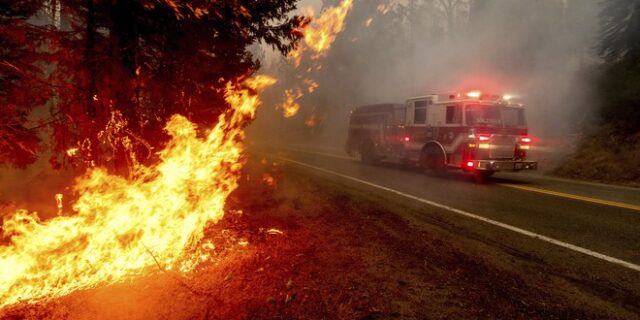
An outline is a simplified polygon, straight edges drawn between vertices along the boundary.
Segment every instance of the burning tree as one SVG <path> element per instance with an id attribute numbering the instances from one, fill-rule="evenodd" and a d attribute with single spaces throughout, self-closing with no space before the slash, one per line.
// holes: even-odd
<path id="1" fill-rule="evenodd" d="M 54 147 L 53 164 L 58 167 L 69 163 L 69 158 L 77 158 L 90 169 L 76 181 L 73 190 L 78 197 L 72 207 L 74 214 L 41 221 L 37 213 L 21 210 L 5 217 L 2 226 L 2 244 L 0 248 L 0 307 L 23 301 L 37 301 L 66 294 L 75 290 L 113 282 L 136 275 L 155 265 L 174 270 L 189 271 L 207 255 L 206 247 L 199 246 L 205 224 L 218 221 L 223 215 L 226 197 L 235 189 L 243 162 L 242 151 L 243 129 L 255 116 L 259 92 L 276 81 L 271 77 L 251 75 L 259 66 L 246 47 L 259 40 L 287 54 L 301 35 L 297 29 L 307 22 L 304 18 L 286 16 L 295 6 L 294 0 L 197 2 L 187 1 L 88 1 L 15 1 L 0 10 L 0 21 L 3 106 L 0 118 L 0 160 L 24 167 L 34 161 L 41 147 L 38 134 L 48 127 L 52 128 Z M 48 118 L 32 121 L 31 110 L 49 108 Z"/>
<path id="2" fill-rule="evenodd" d="M 64 165 L 67 157 L 80 157 L 89 169 L 77 179 L 72 189 L 77 198 L 72 205 L 73 215 L 63 215 L 42 222 L 37 213 L 19 210 L 3 219 L 3 244 L 0 248 L 0 283 L 0 308 L 20 302 L 35 302 L 61 296 L 76 290 L 116 282 L 142 274 L 152 268 L 189 272 L 208 259 L 211 247 L 202 242 L 205 226 L 223 218 L 226 198 L 237 187 L 240 171 L 246 159 L 243 155 L 244 128 L 255 116 L 260 91 L 276 82 L 272 77 L 251 75 L 259 65 L 245 47 L 258 39 L 286 54 L 293 49 L 297 39 L 306 35 L 302 29 L 310 20 L 300 17 L 287 18 L 286 13 L 295 8 L 294 1 L 231 1 L 209 3 L 165 1 L 148 2 L 90 1 L 86 2 L 48 2 L 54 20 L 65 17 L 59 25 L 46 24 L 36 28 L 43 42 L 36 49 L 34 41 L 24 46 L 48 57 L 31 62 L 36 67 L 34 79 L 51 82 L 51 90 L 43 98 L 50 106 L 55 144 L 54 165 Z M 30 25 L 25 19 L 42 9 L 43 2 L 24 3 L 32 11 L 22 15 L 23 24 Z M 352 0 L 344 0 L 346 4 L 332 11 L 342 12 L 336 19 L 343 20 Z M 115 163 L 114 168 L 126 168 L 127 177 L 106 168 L 105 163 Z M 57 197 L 58 210 L 62 213 L 61 197 Z M 330 37 L 341 30 L 322 33 Z M 146 151 L 148 161 L 139 161 Z M 210 130 L 201 126 L 215 123 Z"/>
<path id="3" fill-rule="evenodd" d="M 3 107 L 0 116 L 0 161 L 22 167 L 34 161 L 41 148 L 38 134 L 48 127 L 52 129 L 53 147 L 52 166 L 59 167 L 72 163 L 90 167 L 108 164 L 122 173 L 128 173 L 130 168 L 138 162 L 151 163 L 156 159 L 156 149 L 169 139 L 163 129 L 170 115 L 180 114 L 199 125 L 211 125 L 228 106 L 223 97 L 227 81 L 250 75 L 260 66 L 247 48 L 260 40 L 287 55 L 300 35 L 295 29 L 306 23 L 302 17 L 289 17 L 288 13 L 295 8 L 295 0 L 260 1 L 241 0 L 231 1 L 134 1 L 70 0 L 52 1 L 22 0 L 11 2 L 0 11 L 1 63 L 0 88 L 3 94 Z M 28 116 L 32 109 L 47 104 L 48 114 L 36 123 Z"/>

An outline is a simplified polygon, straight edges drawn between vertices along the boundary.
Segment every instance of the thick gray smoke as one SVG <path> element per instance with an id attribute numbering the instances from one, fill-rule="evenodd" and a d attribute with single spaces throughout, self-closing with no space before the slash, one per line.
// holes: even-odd
<path id="1" fill-rule="evenodd" d="M 574 133 L 587 122 L 597 103 L 591 96 L 590 70 L 597 61 L 594 53 L 598 32 L 598 2 L 578 0 L 411 0 L 402 1 L 355 0 L 344 30 L 339 36 L 325 59 L 321 61 L 322 69 L 307 73 L 305 62 L 296 71 L 284 60 L 273 63 L 267 73 L 276 72 L 281 84 L 274 91 L 282 90 L 306 78 L 314 78 L 319 85 L 318 90 L 300 99 L 301 110 L 297 116 L 286 120 L 272 110 L 273 105 L 282 100 L 282 92 L 272 92 L 253 129 L 259 136 L 290 140 L 294 143 L 324 143 L 340 149 L 344 142 L 349 111 L 359 105 L 386 102 L 403 102 L 407 97 L 432 93 L 451 93 L 474 89 L 495 93 L 517 94 L 528 106 L 528 120 L 531 133 L 550 147 Z M 313 116 L 319 121 L 312 128 L 303 123 Z M 327 6 L 338 1 L 323 1 Z"/>

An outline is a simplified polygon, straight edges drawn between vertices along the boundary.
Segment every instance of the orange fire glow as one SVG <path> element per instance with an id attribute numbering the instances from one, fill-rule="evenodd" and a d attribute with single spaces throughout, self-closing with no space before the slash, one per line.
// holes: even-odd
<path id="1" fill-rule="evenodd" d="M 278 107 L 282 109 L 283 115 L 285 118 L 289 118 L 295 116 L 299 110 L 300 106 L 297 101 L 297 100 L 303 96 L 303 94 L 300 89 L 286 89 L 285 92 L 285 101 Z"/>
<path id="2" fill-rule="evenodd" d="M 199 136 L 197 127 L 184 117 L 175 114 L 165 126 L 172 139 L 160 153 L 161 163 L 151 166 L 135 165 L 133 178 L 127 179 L 110 174 L 103 168 L 93 168 L 77 180 L 73 189 L 79 197 L 72 206 L 73 211 L 46 221 L 41 221 L 36 213 L 21 209 L 4 220 L 2 227 L 4 235 L 11 242 L 0 247 L 0 307 L 22 302 L 35 302 L 65 295 L 73 291 L 121 281 L 150 271 L 158 265 L 166 269 L 185 271 L 192 270 L 204 255 L 191 253 L 202 238 L 205 225 L 220 220 L 224 214 L 224 205 L 227 197 L 237 186 L 239 171 L 244 163 L 242 142 L 247 119 L 252 119 L 260 102 L 256 93 L 273 84 L 275 79 L 265 76 L 257 76 L 235 85 L 227 84 L 225 98 L 233 108 L 220 117 L 217 126 Z M 57 205 L 62 210 L 62 195 Z"/>
<path id="3" fill-rule="evenodd" d="M 290 57 L 296 62 L 296 66 L 299 65 L 299 60 L 301 56 L 301 52 L 305 50 L 305 46 L 315 53 L 311 58 L 316 59 L 324 56 L 335 40 L 337 34 L 343 30 L 344 26 L 344 21 L 353 4 L 353 0 L 344 0 L 337 6 L 331 7 L 323 11 L 321 15 L 317 18 L 313 18 L 313 11 L 306 14 L 312 18 L 312 22 L 302 32 L 304 35 L 304 46 L 300 46 L 295 50 L 290 53 Z"/>
<path id="4" fill-rule="evenodd" d="M 307 9 L 305 15 L 311 18 L 311 24 L 305 24 L 300 31 L 303 35 L 303 43 L 289 53 L 289 58 L 296 69 L 300 66 L 305 50 L 309 49 L 312 53 L 311 60 L 317 60 L 324 56 L 335 40 L 336 36 L 344 29 L 344 21 L 353 4 L 353 0 L 343 0 L 338 6 L 326 8 L 318 18 L 314 18 L 314 14 L 311 8 Z M 311 79 L 307 78 L 302 81 L 306 86 L 306 90 L 302 89 L 302 85 L 295 88 L 285 90 L 285 101 L 276 107 L 282 109 L 284 118 L 289 118 L 295 116 L 298 112 L 300 108 L 298 101 L 304 94 L 303 90 L 308 93 L 312 93 L 319 87 L 318 83 Z M 306 70 L 307 74 L 314 70 L 320 70 L 322 66 L 313 62 L 313 66 L 309 66 Z"/>
<path id="5" fill-rule="evenodd" d="M 386 15 L 390 10 L 391 9 L 390 6 L 383 3 L 382 3 L 378 5 L 376 9 L 378 12 L 384 15 Z"/>

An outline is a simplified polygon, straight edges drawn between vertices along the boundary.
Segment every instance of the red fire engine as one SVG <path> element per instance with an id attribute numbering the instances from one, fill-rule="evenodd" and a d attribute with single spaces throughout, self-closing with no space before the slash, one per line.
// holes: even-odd
<path id="1" fill-rule="evenodd" d="M 448 168 L 456 168 L 475 173 L 480 176 L 487 177 L 499 171 L 537 170 L 537 162 L 525 159 L 531 144 L 525 119 L 525 111 L 522 104 L 513 102 L 511 96 L 490 95 L 475 91 L 464 94 L 437 94 L 411 98 L 404 104 L 381 104 L 362 106 L 351 112 L 346 150 L 349 155 L 360 155 L 362 162 L 371 163 L 382 161 L 419 165 L 427 171 L 436 172 L 443 171 Z"/>

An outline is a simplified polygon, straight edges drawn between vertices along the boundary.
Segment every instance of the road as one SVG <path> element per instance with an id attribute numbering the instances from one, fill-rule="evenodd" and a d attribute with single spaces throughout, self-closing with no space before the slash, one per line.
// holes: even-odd
<path id="1" fill-rule="evenodd" d="M 553 248 L 556 263 L 564 264 L 563 257 L 571 259 L 588 259 L 578 267 L 597 261 L 600 265 L 600 270 L 607 273 L 620 270 L 636 279 L 640 271 L 640 189 L 561 179 L 526 173 L 499 173 L 486 184 L 474 183 L 468 174 L 453 172 L 445 177 L 428 176 L 414 169 L 391 165 L 366 165 L 339 153 L 322 152 L 287 148 L 269 151 L 288 164 L 337 179 L 350 180 L 357 188 L 368 189 L 374 188 L 383 193 L 398 195 L 425 207 L 436 207 L 444 211 L 449 220 L 471 220 L 466 222 L 480 228 L 493 227 L 489 233 L 514 233 L 531 238 L 541 246 Z M 496 241 L 511 241 L 498 234 Z M 545 249 L 535 253 L 545 258 Z"/>

